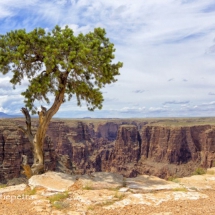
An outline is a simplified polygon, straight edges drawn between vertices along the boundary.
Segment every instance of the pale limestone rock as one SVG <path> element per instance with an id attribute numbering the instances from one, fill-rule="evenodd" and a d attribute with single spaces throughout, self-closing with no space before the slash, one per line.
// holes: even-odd
<path id="1" fill-rule="evenodd" d="M 68 190 L 69 187 L 74 184 L 75 178 L 74 176 L 71 176 L 67 174 L 55 172 L 47 172 L 44 174 L 40 175 L 36 175 L 32 176 L 29 180 L 29 185 L 32 189 L 38 186 L 41 186 L 45 188 L 49 191 L 54 191 L 63 192 L 67 190 Z"/>
<path id="2" fill-rule="evenodd" d="M 48 191 L 52 191 L 63 192 L 69 190 L 69 189 L 76 181 L 77 175 L 72 176 L 67 174 L 56 172 L 47 172 L 47 173 L 40 175 L 36 175 L 32 176 L 29 180 L 29 185 L 33 190 L 33 188 L 38 186 L 46 188 Z M 92 189 L 116 188 L 122 186 L 123 182 L 123 176 L 115 173 L 97 172 L 95 174 L 94 172 L 93 177 L 92 177 L 88 175 L 82 175 L 78 176 L 79 180 L 82 182 L 83 188 L 87 187 Z"/>
<path id="3" fill-rule="evenodd" d="M 15 191 L 21 191 L 26 190 L 24 189 L 28 186 L 25 184 L 18 184 L 20 185 L 16 185 L 3 188 L 0 189 L 0 194 L 3 193 L 5 193 Z"/>
<path id="4" fill-rule="evenodd" d="M 169 181 L 153 176 L 144 175 L 140 175 L 135 178 L 127 178 L 126 181 L 126 186 L 130 189 L 135 189 L 141 191 L 145 191 L 162 190 L 171 190 L 176 188 L 180 188 L 182 187 L 180 184 Z"/>
<path id="5" fill-rule="evenodd" d="M 215 187 L 215 175 L 211 174 L 206 174 L 202 175 L 194 175 L 190 177 L 186 177 L 182 178 L 179 179 L 180 183 L 181 184 L 185 187 L 189 189 L 201 190 L 206 189 L 214 189 Z M 215 168 L 212 168 L 207 170 L 208 171 L 214 171 L 215 174 Z"/>
<path id="6" fill-rule="evenodd" d="M 127 192 L 129 189 L 130 188 L 124 187 L 123 187 L 119 189 L 119 192 Z"/>
<path id="7" fill-rule="evenodd" d="M 79 196 L 76 192 L 75 194 L 74 192 L 73 199 L 78 201 L 86 205 L 97 204 L 112 200 L 113 199 L 116 192 L 117 191 L 114 191 L 105 189 L 103 190 L 84 190 L 84 192 L 80 195 Z"/>
<path id="8" fill-rule="evenodd" d="M 174 201 L 181 200 L 194 200 L 202 198 L 208 198 L 208 196 L 207 195 L 196 192 L 185 192 L 179 191 L 175 192 L 169 191 L 165 191 L 167 192 L 155 193 L 149 193 L 143 194 L 139 193 L 133 194 L 129 194 L 124 198 L 120 201 L 116 201 L 114 204 L 107 206 L 103 207 L 106 209 L 110 209 L 121 208 L 127 205 L 136 205 L 140 204 L 145 205 L 150 205 L 157 206 L 164 202 L 165 202 L 172 200 L 176 200 Z"/>
<path id="9" fill-rule="evenodd" d="M 41 199 L 39 199 L 34 201 L 30 204 L 36 205 L 40 205 L 49 204 L 50 203 L 49 200 Z"/>
<path id="10" fill-rule="evenodd" d="M 181 192 L 176 191 L 178 192 L 174 192 L 172 193 L 174 200 L 185 200 L 189 199 L 192 200 L 196 200 L 202 198 L 208 198 L 208 196 L 204 194 L 197 192 L 185 192 L 179 191 Z"/>
<path id="11" fill-rule="evenodd" d="M 94 173 L 92 177 L 88 175 L 80 175 L 77 181 L 74 176 L 53 172 L 42 174 L 43 177 L 39 176 L 33 176 L 34 178 L 33 183 L 30 178 L 29 183 L 32 187 L 36 186 L 45 187 L 46 189 L 40 194 L 42 198 L 49 196 L 62 191 L 71 188 L 70 184 L 81 183 L 79 184 L 84 186 L 79 186 L 75 189 L 69 191 L 70 197 L 66 200 L 70 202 L 76 201 L 76 205 L 77 211 L 67 211 L 63 214 L 70 215 L 84 215 L 86 212 L 89 205 L 95 205 L 100 204 L 100 205 L 104 204 L 103 208 L 108 209 L 122 208 L 128 205 L 138 205 L 159 206 L 162 202 L 184 200 L 195 200 L 208 197 L 207 195 L 197 192 L 191 189 L 186 191 L 186 186 L 176 183 L 168 181 L 152 176 L 142 175 L 135 178 L 129 178 L 124 180 L 121 175 L 110 173 Z M 35 211 L 40 212 L 48 213 L 55 215 L 60 215 L 63 213 L 52 208 L 52 211 L 48 200 L 43 199 L 40 201 L 36 200 L 33 202 Z M 203 183 L 206 181 L 213 182 L 213 175 L 205 175 L 200 177 L 189 177 L 193 180 L 196 179 L 196 183 Z M 120 187 L 124 181 L 128 187 Z M 123 195 L 123 198 L 117 198 L 117 195 Z M 111 202 L 112 204 L 105 206 L 106 202 Z M 166 212 L 161 215 L 172 215 Z M 118 191 L 110 188 L 115 188 L 119 187 Z M 137 191 L 136 193 L 132 193 L 133 189 Z M 88 185 L 87 189 L 81 189 Z M 162 189 L 162 193 L 158 191 Z M 79 211 L 80 207 L 82 211 Z"/>

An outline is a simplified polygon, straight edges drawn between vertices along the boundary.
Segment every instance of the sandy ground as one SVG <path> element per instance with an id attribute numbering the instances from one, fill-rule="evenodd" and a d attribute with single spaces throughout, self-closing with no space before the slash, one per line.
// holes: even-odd
<path id="1" fill-rule="evenodd" d="M 91 214 L 104 215 L 132 215 L 137 214 L 137 215 L 141 214 L 152 215 L 172 215 L 176 214 L 189 215 L 215 215 L 215 194 L 213 190 L 210 190 L 202 192 L 208 196 L 208 198 L 195 200 L 188 200 L 170 201 L 162 203 L 158 206 L 132 205 L 126 206 L 123 208 L 121 208 L 110 210 L 103 209 L 102 207 L 96 207 L 92 210 L 85 212 L 86 215 Z M 47 214 L 58 214 L 57 212 L 52 212 L 32 211 L 33 206 L 32 204 L 33 200 L 14 200 L 12 203 L 8 200 L 0 200 L 0 214 L 5 215 L 33 215 L 33 214 L 37 215 L 42 214 L 40 215 Z M 59 214 L 63 214 L 67 211 L 69 211 L 68 209 L 59 211 Z M 75 213 L 75 211 L 70 214 L 85 214 L 80 212 Z M 10 195 L 17 195 L 17 192 L 12 194 Z M 77 208 L 77 205 L 74 205 L 74 208 Z M 76 201 L 74 204 L 78 204 Z"/>

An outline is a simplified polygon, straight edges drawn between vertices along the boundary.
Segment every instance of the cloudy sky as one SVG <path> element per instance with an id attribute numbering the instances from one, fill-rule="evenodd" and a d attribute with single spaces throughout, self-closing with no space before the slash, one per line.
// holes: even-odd
<path id="1" fill-rule="evenodd" d="M 121 75 L 117 77 L 119 81 L 103 89 L 105 101 L 103 105 L 103 109 L 90 112 L 84 106 L 78 107 L 75 100 L 62 105 L 56 117 L 119 117 L 123 118 L 134 117 L 173 117 L 210 116 L 215 116 L 215 0 L 120 0 L 114 1 L 104 0 L 6 0 L 0 0 L 0 35 L 15 29 L 25 28 L 28 32 L 37 27 L 42 27 L 50 31 L 57 24 L 61 26 L 69 25 L 77 35 L 81 32 L 86 33 L 97 27 L 105 28 L 108 36 L 115 45 L 116 51 L 116 60 L 125 63 L 120 71 Z M 23 98 L 20 94 L 22 87 L 13 90 L 9 82 L 10 76 L 0 76 L 0 112 L 11 114 L 20 113 L 20 108 L 24 105 Z"/>

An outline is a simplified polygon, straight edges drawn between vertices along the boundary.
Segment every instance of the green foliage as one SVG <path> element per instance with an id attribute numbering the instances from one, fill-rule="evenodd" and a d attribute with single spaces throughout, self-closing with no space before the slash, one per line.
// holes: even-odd
<path id="1" fill-rule="evenodd" d="M 92 205 L 88 206 L 87 210 L 93 210 L 97 207 L 95 205 Z"/>
<path id="2" fill-rule="evenodd" d="M 181 188 L 174 188 L 173 191 L 186 192 L 188 191 L 187 188 L 183 187 L 179 187 Z"/>
<path id="3" fill-rule="evenodd" d="M 166 179 L 169 181 L 176 182 L 174 183 L 179 183 L 180 182 L 179 179 L 175 176 L 170 176 Z"/>
<path id="4" fill-rule="evenodd" d="M 118 201 L 122 200 L 125 196 L 125 194 L 123 193 L 116 192 L 114 196 L 114 198 L 118 200 Z"/>
<path id="5" fill-rule="evenodd" d="M 29 189 L 24 193 L 27 195 L 35 195 L 37 191 L 36 188 L 32 188 L 34 189 Z"/>
<path id="6" fill-rule="evenodd" d="M 94 205 L 90 205 L 88 208 L 88 210 L 93 210 L 97 207 L 99 207 L 108 206 L 113 204 L 118 201 L 120 201 L 126 197 L 127 196 L 123 193 L 115 192 L 114 197 L 113 195 L 113 199 L 109 199 L 99 203 L 97 203 Z"/>
<path id="7" fill-rule="evenodd" d="M 202 175 L 206 173 L 205 169 L 204 169 L 200 167 L 196 169 L 193 173 L 193 175 Z"/>
<path id="8" fill-rule="evenodd" d="M 50 103 L 48 95 L 53 94 L 56 98 L 61 92 L 65 93 L 64 99 L 58 102 L 63 102 L 71 99 L 74 94 L 77 99 L 77 103 L 80 107 L 82 102 L 86 101 L 87 108 L 92 111 L 96 108 L 102 109 L 103 96 L 100 89 L 106 85 L 116 81 L 115 76 L 119 75 L 119 70 L 122 66 L 122 62 L 114 63 L 112 61 L 115 57 L 113 53 L 115 52 L 114 45 L 105 37 L 106 33 L 104 29 L 97 28 L 85 35 L 81 33 L 77 36 L 74 36 L 73 31 L 67 25 L 63 30 L 57 25 L 50 33 L 41 28 L 37 28 L 28 33 L 22 29 L 9 32 L 5 35 L 0 35 L 0 72 L 6 74 L 10 71 L 14 74 L 10 82 L 14 85 L 14 89 L 17 84 L 21 84 L 24 78 L 29 79 L 29 84 L 26 90 L 22 94 L 25 98 L 26 107 L 30 109 L 34 114 L 36 111 L 34 104 L 35 100 L 41 100 Z"/>
<path id="9" fill-rule="evenodd" d="M 111 188 L 113 187 L 109 188 L 108 189 L 108 190 L 115 191 L 120 191 L 118 190 L 124 186 L 117 186 L 119 187 L 115 187 Z"/>
<path id="10" fill-rule="evenodd" d="M 199 190 L 195 187 L 191 187 L 188 189 L 194 190 L 192 191 L 197 191 Z"/>
<path id="11" fill-rule="evenodd" d="M 64 192 L 62 193 L 58 193 L 49 197 L 50 202 L 52 205 L 54 207 L 58 209 L 62 209 L 68 207 L 69 205 L 68 203 L 64 202 L 65 199 L 69 197 L 69 196 L 68 192 Z"/>
<path id="12" fill-rule="evenodd" d="M 0 184 L 0 189 L 3 188 L 7 187 L 7 185 L 5 184 Z"/>
<path id="13" fill-rule="evenodd" d="M 124 176 L 123 179 L 122 187 L 126 187 L 127 186 L 126 179 Z"/>

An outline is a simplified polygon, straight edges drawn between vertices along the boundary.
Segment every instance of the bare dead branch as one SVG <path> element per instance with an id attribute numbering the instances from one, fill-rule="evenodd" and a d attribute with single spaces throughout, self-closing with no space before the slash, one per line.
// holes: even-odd
<path id="1" fill-rule="evenodd" d="M 34 139 L 31 128 L 31 118 L 29 112 L 27 108 L 22 107 L 21 110 L 22 113 L 24 114 L 26 121 L 27 130 L 25 129 L 21 126 L 19 126 L 20 129 L 25 132 L 25 133 L 28 137 L 29 140 L 32 145 L 33 145 L 33 139 Z"/>

